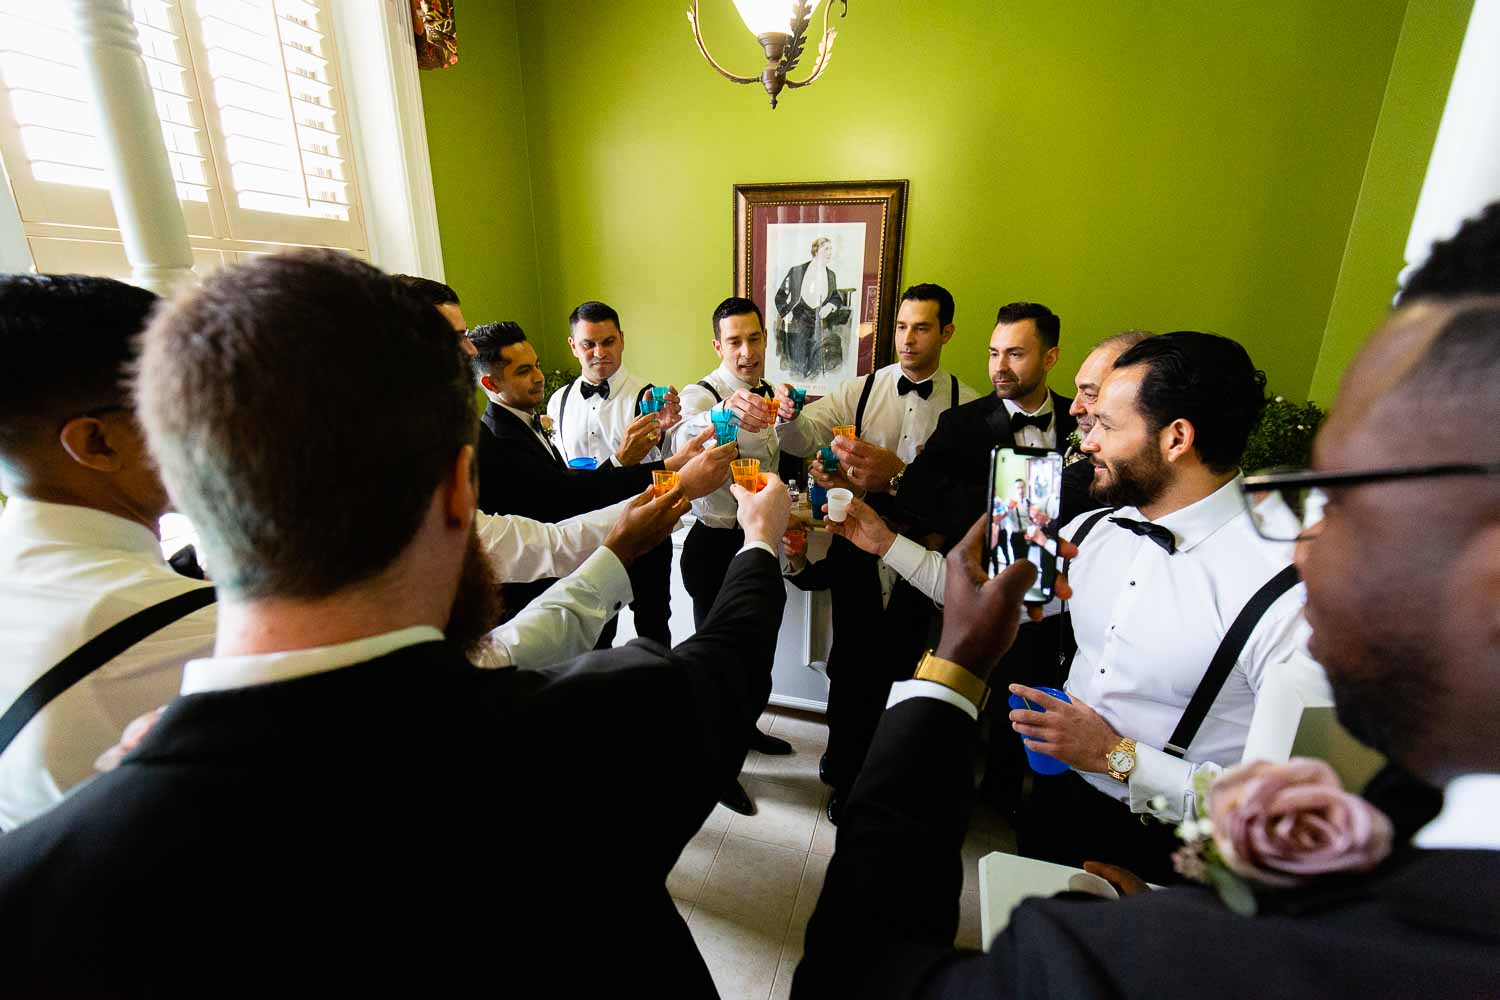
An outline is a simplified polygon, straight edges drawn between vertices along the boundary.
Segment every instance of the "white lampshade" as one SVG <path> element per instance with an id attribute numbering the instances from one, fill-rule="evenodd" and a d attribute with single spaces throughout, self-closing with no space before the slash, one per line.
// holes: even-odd
<path id="1" fill-rule="evenodd" d="M 793 0 L 733 0 L 747 28 L 757 37 L 771 33 L 790 34 L 791 19 L 795 4 Z M 815 11 L 819 0 L 812 0 L 811 10 Z"/>

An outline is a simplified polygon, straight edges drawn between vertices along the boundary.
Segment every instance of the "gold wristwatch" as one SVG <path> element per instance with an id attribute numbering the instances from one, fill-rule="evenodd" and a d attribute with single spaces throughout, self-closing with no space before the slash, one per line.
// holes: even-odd
<path id="1" fill-rule="evenodd" d="M 919 664 L 913 678 L 938 683 L 955 691 L 970 701 L 982 712 L 989 700 L 991 689 L 986 682 L 959 664 L 939 657 L 933 651 L 927 650 Z"/>
<path id="2" fill-rule="evenodd" d="M 1136 741 L 1128 738 L 1122 738 L 1119 742 L 1106 756 L 1106 769 L 1110 777 L 1123 783 L 1127 783 L 1136 765 Z"/>

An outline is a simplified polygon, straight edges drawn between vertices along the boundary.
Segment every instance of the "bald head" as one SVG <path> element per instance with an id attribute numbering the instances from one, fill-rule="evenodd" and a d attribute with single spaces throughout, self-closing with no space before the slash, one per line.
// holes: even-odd
<path id="1" fill-rule="evenodd" d="M 1077 419 L 1080 438 L 1087 436 L 1095 421 L 1092 408 L 1098 397 L 1099 388 L 1105 376 L 1124 352 L 1151 336 L 1150 332 L 1131 329 L 1114 334 L 1097 343 L 1078 370 L 1074 378 L 1075 398 L 1068 412 Z"/>
<path id="2" fill-rule="evenodd" d="M 1500 725 L 1500 476 L 1475 474 L 1449 477 L 1428 476 L 1328 487 L 1324 518 L 1313 537 L 1298 546 L 1297 561 L 1307 587 L 1306 619 L 1314 630 L 1309 646 L 1333 685 L 1340 719 L 1350 730 L 1437 786 L 1459 772 L 1500 770 L 1500 744 L 1492 735 Z M 1416 304 L 1399 312 L 1377 333 L 1347 372 L 1337 404 L 1317 440 L 1314 463 L 1320 470 L 1356 472 L 1438 465 L 1500 463 L 1493 429 L 1500 417 L 1500 297 Z"/>

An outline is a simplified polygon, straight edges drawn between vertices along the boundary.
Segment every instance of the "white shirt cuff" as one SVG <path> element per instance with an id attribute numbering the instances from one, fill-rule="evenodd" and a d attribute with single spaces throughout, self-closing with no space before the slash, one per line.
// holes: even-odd
<path id="1" fill-rule="evenodd" d="M 931 698 L 945 702 L 961 709 L 973 720 L 978 721 L 978 709 L 970 700 L 952 689 L 932 681 L 912 679 L 893 683 L 887 705 L 887 709 L 908 699 L 919 697 Z"/>
<path id="2" fill-rule="evenodd" d="M 904 577 L 908 578 L 915 573 L 927 550 L 919 544 L 903 535 L 897 534 L 889 549 L 882 559 L 888 566 Z"/>
<path id="3" fill-rule="evenodd" d="M 1178 823 L 1187 815 L 1188 809 L 1195 799 L 1194 776 L 1197 770 L 1206 767 L 1218 770 L 1217 766 L 1209 763 L 1197 764 L 1168 754 L 1162 750 L 1142 744 L 1136 744 L 1136 765 L 1132 772 L 1128 783 L 1130 808 L 1133 813 L 1155 816 L 1159 820 Z M 1160 795 L 1162 809 L 1153 809 L 1150 802 Z"/>
<path id="4" fill-rule="evenodd" d="M 760 541 L 747 541 L 743 547 L 736 555 L 754 549 L 759 549 L 774 557 L 778 556 L 775 550 L 767 543 Z"/>

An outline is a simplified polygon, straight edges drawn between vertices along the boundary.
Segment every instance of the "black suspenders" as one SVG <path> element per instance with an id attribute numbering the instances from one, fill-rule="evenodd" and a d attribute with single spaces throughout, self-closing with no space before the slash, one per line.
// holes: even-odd
<path id="1" fill-rule="evenodd" d="M 862 436 L 863 424 L 863 417 L 873 388 L 874 372 L 865 376 L 865 382 L 857 406 L 854 423 L 856 437 Z M 950 373 L 951 385 L 951 408 L 957 408 L 959 404 L 959 382 L 955 375 Z"/>

